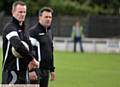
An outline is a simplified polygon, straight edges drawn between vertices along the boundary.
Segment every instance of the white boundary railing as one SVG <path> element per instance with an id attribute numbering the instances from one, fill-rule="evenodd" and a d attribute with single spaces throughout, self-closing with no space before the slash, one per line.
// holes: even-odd
<path id="1" fill-rule="evenodd" d="M 120 39 L 110 38 L 84 38 L 82 39 L 83 43 L 83 47 L 86 52 L 108 52 L 106 53 L 113 52 L 117 53 L 115 52 L 119 53 L 120 51 Z M 56 51 L 57 50 L 63 50 L 72 51 L 73 49 L 73 42 L 72 38 L 68 37 L 54 37 L 54 42 Z M 79 44 L 77 48 L 78 50 L 79 52 Z M 61 42 L 62 45 L 60 45 Z"/>

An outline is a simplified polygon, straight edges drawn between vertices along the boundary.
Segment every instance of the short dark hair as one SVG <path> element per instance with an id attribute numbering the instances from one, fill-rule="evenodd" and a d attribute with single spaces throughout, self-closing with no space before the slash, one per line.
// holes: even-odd
<path id="1" fill-rule="evenodd" d="M 15 1 L 12 5 L 12 10 L 14 10 L 15 9 L 17 5 L 21 5 L 24 6 L 25 5 L 26 6 L 25 2 L 18 0 L 20 1 Z"/>
<path id="2" fill-rule="evenodd" d="M 44 11 L 50 12 L 53 13 L 53 9 L 49 7 L 44 7 L 40 9 L 39 12 L 38 16 L 41 16 Z"/>

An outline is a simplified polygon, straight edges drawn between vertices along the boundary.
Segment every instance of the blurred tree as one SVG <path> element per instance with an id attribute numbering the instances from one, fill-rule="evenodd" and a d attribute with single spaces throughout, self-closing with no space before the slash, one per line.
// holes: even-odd
<path id="1" fill-rule="evenodd" d="M 50 0 L 25 0 L 25 1 L 27 5 L 28 10 L 28 14 L 29 16 L 33 15 L 37 15 L 39 9 L 44 6 L 48 6 Z"/>
<path id="2" fill-rule="evenodd" d="M 4 12 L 4 15 L 10 15 L 11 13 L 11 11 L 12 3 L 17 0 L 1 0 L 1 7 L 0 11 Z"/>
<path id="3" fill-rule="evenodd" d="M 44 6 L 47 6 L 50 0 L 22 0 L 20 1 L 25 1 L 27 5 L 28 13 L 28 15 L 35 15 L 40 8 Z M 5 15 L 10 15 L 11 13 L 11 8 L 14 1 L 18 1 L 16 0 L 1 0 L 0 7 L 0 12 L 3 11 L 4 11 Z"/>
<path id="4" fill-rule="evenodd" d="M 103 11 L 100 12 L 104 14 L 118 15 L 119 15 L 120 1 L 120 0 L 93 0 L 90 2 L 94 5 L 99 5 L 102 9 L 103 7 Z"/>
<path id="5" fill-rule="evenodd" d="M 119 14 L 120 6 L 120 0 L 22 0 L 25 1 L 27 3 L 28 9 L 28 14 L 29 16 L 33 15 L 37 15 L 36 14 L 41 7 L 46 6 L 51 6 L 55 11 L 55 15 L 97 15 L 101 14 L 108 15 L 119 15 L 120 13 Z M 10 11 L 12 3 L 17 0 L 1 0 L 0 7 L 0 11 L 5 13 L 7 15 L 12 13 Z"/>

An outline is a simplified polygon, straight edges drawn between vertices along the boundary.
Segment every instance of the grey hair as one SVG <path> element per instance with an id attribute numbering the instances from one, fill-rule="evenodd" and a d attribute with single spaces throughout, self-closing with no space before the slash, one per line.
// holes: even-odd
<path id="1" fill-rule="evenodd" d="M 25 2 L 18 0 L 20 1 L 15 1 L 12 5 L 12 10 L 15 10 L 16 6 L 19 5 L 26 6 Z"/>

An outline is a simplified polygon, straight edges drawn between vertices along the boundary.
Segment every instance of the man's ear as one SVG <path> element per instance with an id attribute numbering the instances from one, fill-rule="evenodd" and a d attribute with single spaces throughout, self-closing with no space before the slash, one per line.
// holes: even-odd
<path id="1" fill-rule="evenodd" d="M 40 21 L 41 17 L 42 16 L 38 16 L 38 21 Z"/>
<path id="2" fill-rule="evenodd" d="M 38 19 L 41 19 L 41 16 L 39 16 Z"/>

